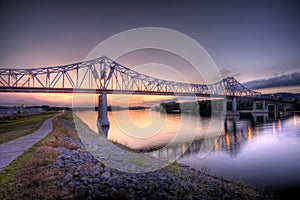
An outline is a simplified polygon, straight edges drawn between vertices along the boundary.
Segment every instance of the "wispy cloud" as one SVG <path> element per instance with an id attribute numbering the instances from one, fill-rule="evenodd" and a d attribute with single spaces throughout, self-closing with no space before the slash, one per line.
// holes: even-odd
<path id="1" fill-rule="evenodd" d="M 0 96 L 0 105 L 12 106 L 15 105 L 19 106 L 23 104 L 28 105 L 48 105 L 67 106 L 71 106 L 72 104 L 72 99 L 70 95 L 66 94 L 54 94 L 26 93 L 2 93 Z"/>
<path id="2" fill-rule="evenodd" d="M 294 72 L 294 73 L 278 76 L 267 79 L 261 79 L 243 83 L 243 85 L 252 89 L 261 89 L 277 87 L 292 86 L 300 86 L 300 72 Z"/>

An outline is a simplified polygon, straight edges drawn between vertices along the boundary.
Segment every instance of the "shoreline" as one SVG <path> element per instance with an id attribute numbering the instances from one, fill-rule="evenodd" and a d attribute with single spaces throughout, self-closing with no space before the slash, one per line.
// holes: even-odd
<path id="1" fill-rule="evenodd" d="M 54 130 L 48 136 L 26 152 L 0 174 L 1 179 L 7 173 L 12 173 L 12 167 L 18 164 L 20 168 L 14 171 L 15 177 L 10 180 L 11 185 L 1 181 L 0 197 L 3 199 L 22 198 L 29 199 L 36 198 L 59 199 L 63 198 L 72 199 L 151 199 L 184 199 L 188 198 L 193 199 L 273 199 L 274 196 L 270 190 L 265 188 L 253 188 L 242 183 L 229 181 L 225 180 L 221 177 L 213 176 L 175 162 L 161 169 L 155 171 L 144 173 L 131 173 L 119 171 L 110 167 L 102 160 L 96 159 L 85 148 L 77 135 L 71 113 L 67 112 L 61 116 L 56 117 L 54 121 Z M 32 156 L 27 159 L 21 166 L 19 161 L 25 159 L 29 152 Z"/>

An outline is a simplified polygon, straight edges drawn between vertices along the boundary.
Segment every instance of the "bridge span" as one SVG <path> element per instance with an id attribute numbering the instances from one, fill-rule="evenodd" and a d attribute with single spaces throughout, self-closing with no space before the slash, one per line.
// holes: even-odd
<path id="1" fill-rule="evenodd" d="M 264 109 L 257 109 L 256 104 L 253 111 L 258 112 L 266 112 L 267 100 L 261 97 L 261 93 L 252 90 L 244 86 L 233 77 L 229 77 L 210 85 L 204 84 L 179 82 L 160 79 L 139 73 L 104 56 L 88 61 L 84 61 L 66 65 L 58 66 L 35 68 L 28 68 L 20 69 L 14 68 L 0 69 L 0 92 L 24 92 L 47 93 L 76 93 L 99 94 L 98 109 L 99 122 L 104 126 L 109 126 L 107 115 L 107 94 L 151 95 L 192 96 L 198 97 L 219 98 L 226 99 L 225 103 L 232 102 L 232 110 L 227 113 L 231 115 L 237 115 L 238 113 L 236 106 L 236 98 L 254 98 L 256 103 L 262 103 Z M 276 102 L 275 104 L 279 106 L 280 102 L 273 99 L 268 99 L 268 101 Z"/>

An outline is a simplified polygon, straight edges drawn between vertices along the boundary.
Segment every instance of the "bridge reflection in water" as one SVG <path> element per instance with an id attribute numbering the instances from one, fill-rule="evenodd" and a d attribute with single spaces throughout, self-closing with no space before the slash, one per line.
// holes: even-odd
<path id="1" fill-rule="evenodd" d="M 173 145 L 156 150 L 150 151 L 150 155 L 159 159 L 172 161 L 177 159 L 177 162 L 194 168 L 199 170 L 203 170 L 215 175 L 223 177 L 228 180 L 235 180 L 244 182 L 259 187 L 263 185 L 275 187 L 284 187 L 288 184 L 296 184 L 300 185 L 300 160 L 299 156 L 300 144 L 300 114 L 293 114 L 285 115 L 280 112 L 280 115 L 270 114 L 242 115 L 239 117 L 227 117 L 223 125 L 223 132 L 221 136 L 203 141 L 202 137 L 198 137 L 190 144 L 186 142 L 179 142 Z M 172 125 L 168 127 L 169 131 L 163 130 L 154 138 L 147 138 L 141 141 L 125 137 L 121 132 L 117 132 L 116 125 L 112 119 L 112 113 L 109 111 L 109 118 L 112 122 L 107 136 L 109 140 L 114 140 L 120 138 L 119 142 L 126 146 L 135 147 L 144 146 L 150 144 L 164 144 L 168 135 L 174 137 L 174 131 L 173 127 L 179 122 L 175 119 L 181 116 L 188 116 L 192 119 L 192 115 L 184 114 L 168 114 L 167 118 Z M 204 128 L 208 126 L 210 118 L 200 117 L 203 126 L 199 126 L 198 132 L 205 132 Z M 185 129 L 184 135 L 188 135 L 195 125 L 187 123 L 182 125 Z M 210 152 L 206 157 L 201 157 L 201 150 L 207 146 L 212 148 Z M 139 112 L 138 118 L 146 113 L 145 111 L 133 111 L 133 113 Z M 84 113 L 90 117 L 92 112 L 82 112 L 82 118 Z M 121 115 L 122 110 L 117 115 Z M 96 120 L 93 118 L 94 125 Z"/>
<path id="2" fill-rule="evenodd" d="M 246 143 L 250 142 L 263 133 L 260 131 L 260 127 L 264 126 L 268 126 L 272 128 L 273 135 L 282 132 L 282 120 L 284 120 L 288 117 L 291 117 L 286 113 L 282 113 L 279 117 L 279 113 L 261 114 L 252 114 L 247 115 L 227 117 L 225 118 L 223 131 L 219 137 L 215 138 L 207 138 L 204 143 L 203 137 L 199 137 L 195 139 L 192 143 L 187 142 L 177 143 L 161 148 L 153 146 L 152 151 L 148 151 L 150 155 L 159 159 L 164 160 L 173 161 L 178 159 L 183 155 L 196 154 L 202 151 L 205 146 L 210 146 L 212 147 L 211 151 L 215 151 L 216 152 L 221 151 L 226 153 L 233 157 L 237 156 L 241 149 Z M 105 136 L 109 138 L 109 127 L 103 127 L 99 126 L 98 128 Z M 294 125 L 297 124 L 297 119 L 294 115 Z M 147 147 L 148 150 L 152 148 Z"/>
<path id="3" fill-rule="evenodd" d="M 285 113 L 279 117 L 278 113 L 268 114 L 252 114 L 244 116 L 238 117 L 234 116 L 230 117 L 226 117 L 224 123 L 224 128 L 222 134 L 217 138 L 196 139 L 192 142 L 186 142 L 174 144 L 160 148 L 154 146 L 152 151 L 148 151 L 150 155 L 157 158 L 161 160 L 175 161 L 183 155 L 195 154 L 200 153 L 203 149 L 207 150 L 208 145 L 212 147 L 211 151 L 220 151 L 224 152 L 228 154 L 232 157 L 234 157 L 238 154 L 245 143 L 250 142 L 260 135 L 260 126 L 265 126 L 266 124 L 272 127 L 273 134 L 277 135 L 277 132 L 282 132 L 282 121 L 289 115 Z M 99 131 L 107 137 L 108 137 L 109 127 L 104 127 L 98 126 Z M 296 119 L 298 118 L 294 117 L 294 124 L 297 123 Z"/>

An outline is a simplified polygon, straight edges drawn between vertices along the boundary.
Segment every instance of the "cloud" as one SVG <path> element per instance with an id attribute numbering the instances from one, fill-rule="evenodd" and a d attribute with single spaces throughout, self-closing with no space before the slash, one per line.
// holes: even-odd
<path id="1" fill-rule="evenodd" d="M 9 106 L 26 104 L 24 105 L 48 105 L 67 106 L 71 106 L 72 104 L 72 99 L 70 99 L 68 94 L 57 94 L 49 93 L 45 94 L 35 93 L 4 93 L 0 94 L 0 105 L 4 105 Z"/>
<path id="2" fill-rule="evenodd" d="M 21 104 L 30 105 L 41 105 L 45 104 L 46 105 L 50 104 L 50 102 L 45 100 L 40 100 L 36 98 L 29 98 L 19 99 L 15 99 L 17 98 L 11 95 L 6 95 L 6 97 L 2 96 L 1 98 L 0 96 L 0 105 L 5 105 L 9 106 L 16 105 L 23 105 Z"/>
<path id="3" fill-rule="evenodd" d="M 248 82 L 242 84 L 249 88 L 254 89 L 261 89 L 277 87 L 292 86 L 300 86 L 300 72 L 293 72 L 295 73 L 288 74 L 270 78 L 268 79 L 261 79 Z"/>

